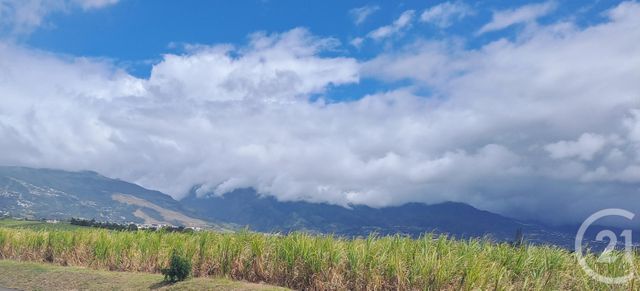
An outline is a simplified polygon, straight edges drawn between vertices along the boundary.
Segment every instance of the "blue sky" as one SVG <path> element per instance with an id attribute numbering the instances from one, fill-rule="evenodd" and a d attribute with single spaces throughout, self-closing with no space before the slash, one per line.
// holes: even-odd
<path id="1" fill-rule="evenodd" d="M 333 37 L 342 42 L 337 53 L 350 55 L 360 59 L 370 58 L 385 50 L 389 50 L 419 38 L 438 39 L 455 35 L 465 38 L 465 45 L 473 49 L 501 37 L 514 37 L 514 31 L 522 30 L 522 23 L 506 29 L 478 36 L 473 36 L 479 27 L 490 21 L 493 11 L 517 8 L 532 2 L 528 1 L 480 1 L 467 4 L 475 12 L 444 29 L 429 23 L 423 23 L 416 19 L 412 21 L 411 27 L 389 41 L 367 41 L 360 49 L 348 44 L 356 37 L 362 37 L 374 29 L 391 23 L 407 10 L 415 10 L 417 19 L 427 9 L 445 1 L 389 1 L 381 2 L 359 1 L 208 1 L 164 1 L 160 2 L 135 0 L 121 2 L 103 9 L 82 12 L 77 8 L 64 12 L 55 12 L 45 18 L 46 24 L 26 36 L 21 36 L 21 41 L 33 47 L 53 52 L 73 55 L 109 58 L 124 65 L 132 73 L 139 76 L 148 76 L 151 64 L 160 61 L 162 54 L 179 51 L 180 44 L 211 44 L 226 43 L 242 45 L 246 43 L 248 35 L 257 31 L 272 32 L 286 31 L 298 27 L 305 27 L 316 35 Z M 542 24 L 570 17 L 582 26 L 597 23 L 604 19 L 600 14 L 620 1 L 599 1 L 592 3 L 580 1 L 557 2 L 558 8 L 538 19 Z M 361 24 L 355 24 L 352 10 L 363 7 L 377 7 Z"/>
<path id="2" fill-rule="evenodd" d="M 0 0 L 0 152 L 0 164 L 94 171 L 168 193 L 179 200 L 195 185 L 200 185 L 199 194 L 223 194 L 245 186 L 282 200 L 301 200 L 345 205 L 362 204 L 378 207 L 414 202 L 436 203 L 453 200 L 510 216 L 554 223 L 577 222 L 602 207 L 625 207 L 640 213 L 640 4 L 636 1 L 303 1 L 151 1 L 129 0 Z"/>
<path id="3" fill-rule="evenodd" d="M 168 53 L 182 53 L 183 46 L 189 44 L 200 44 L 207 45 L 224 43 L 244 45 L 249 35 L 256 32 L 281 32 L 300 27 L 308 28 L 315 35 L 335 38 L 342 43 L 334 50 L 322 52 L 327 55 L 347 55 L 362 60 L 372 58 L 384 51 L 390 51 L 419 39 L 438 39 L 459 37 L 465 46 L 473 50 L 499 38 L 513 38 L 526 24 L 518 23 L 504 29 L 476 36 L 477 30 L 491 20 L 493 12 L 518 8 L 536 2 L 526 1 L 480 1 L 472 3 L 439 1 L 264 1 L 165 1 L 160 3 L 135 0 L 121 2 L 103 9 L 83 11 L 76 7 L 65 11 L 59 11 L 45 16 L 45 24 L 27 35 L 19 36 L 21 42 L 32 47 L 62 54 L 109 59 L 135 76 L 148 78 L 152 65 L 162 61 L 162 55 Z M 591 3 L 579 1 L 551 2 L 557 7 L 535 20 L 541 23 L 548 23 L 568 18 L 580 25 L 592 25 L 604 20 L 601 14 L 620 1 L 598 1 Z M 357 99 L 368 94 L 401 86 L 407 82 L 387 82 L 370 79 L 363 79 L 358 83 L 328 90 L 324 95 L 328 100 L 335 101 Z M 467 4 L 470 13 L 444 28 L 434 24 L 419 21 L 424 11 L 443 3 Z M 364 37 L 373 30 L 392 23 L 405 12 L 415 10 L 415 15 L 407 28 L 388 39 L 378 41 L 366 40 L 359 48 L 349 44 L 356 38 Z M 372 8 L 362 22 L 356 23 L 356 11 L 360 8 Z"/>

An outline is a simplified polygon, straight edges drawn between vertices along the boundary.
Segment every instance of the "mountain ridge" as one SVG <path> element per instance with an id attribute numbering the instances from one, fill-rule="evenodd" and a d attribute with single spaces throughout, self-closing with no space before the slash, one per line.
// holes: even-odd
<path id="1" fill-rule="evenodd" d="M 237 229 L 246 226 L 255 231 L 268 232 L 287 232 L 296 231 L 352 237 L 376 233 L 381 235 L 402 234 L 416 237 L 429 232 L 462 238 L 487 237 L 497 241 L 508 241 L 514 238 L 516 232 L 521 229 L 532 243 L 548 243 L 565 246 L 570 246 L 572 236 L 564 232 L 538 223 L 521 221 L 476 208 L 468 204 L 457 202 L 446 202 L 437 204 L 409 203 L 398 206 L 375 208 L 363 205 L 353 205 L 349 208 L 336 205 L 298 201 L 279 201 L 271 195 L 260 195 L 253 189 L 238 189 L 220 196 L 211 195 L 197 196 L 194 189 L 184 198 L 178 201 L 166 194 L 118 179 L 111 179 L 93 171 L 68 172 L 63 170 L 0 166 L 0 212 L 22 217 L 66 219 L 76 217 L 116 222 L 163 223 L 200 226 L 206 224 L 211 228 L 221 230 Z"/>
<path id="2" fill-rule="evenodd" d="M 73 217 L 123 223 L 133 223 L 182 224 L 187 226 L 210 227 L 216 229 L 224 229 L 223 225 L 213 222 L 205 222 L 190 217 L 181 204 L 170 196 L 161 192 L 147 189 L 138 185 L 121 180 L 108 178 L 93 171 L 80 171 L 74 172 L 52 169 L 37 169 L 24 167 L 0 166 L 0 211 L 10 215 L 27 218 L 39 218 L 68 219 Z M 124 199 L 117 198 L 130 197 L 128 201 Z"/>
<path id="3" fill-rule="evenodd" d="M 351 205 L 351 209 L 336 205 L 298 201 L 278 201 L 272 196 L 259 194 L 251 188 L 245 188 L 232 191 L 221 196 L 215 195 L 205 195 L 197 196 L 194 190 L 180 202 L 193 213 L 197 213 L 203 219 L 224 220 L 259 231 L 268 232 L 286 232 L 302 230 L 314 233 L 332 234 L 351 237 L 368 235 L 372 233 L 383 235 L 401 234 L 417 237 L 425 233 L 445 234 L 463 239 L 484 237 L 499 241 L 509 241 L 513 239 L 517 231 L 521 230 L 526 233 L 529 241 L 533 243 L 549 243 L 566 247 L 571 245 L 573 236 L 555 228 L 534 222 L 522 221 L 479 209 L 461 202 L 445 202 L 437 204 L 409 203 L 398 206 L 375 208 L 363 205 Z"/>

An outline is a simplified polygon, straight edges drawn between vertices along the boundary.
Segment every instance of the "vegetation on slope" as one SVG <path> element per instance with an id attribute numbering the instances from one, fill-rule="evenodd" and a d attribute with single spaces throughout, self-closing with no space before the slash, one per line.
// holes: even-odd
<path id="1" fill-rule="evenodd" d="M 327 290 L 331 289 L 368 290 L 397 289 L 450 289 L 539 290 L 576 289 L 581 290 L 611 288 L 588 277 L 577 263 L 574 255 L 562 249 L 544 246 L 530 247 L 513 247 L 508 244 L 497 244 L 482 240 L 456 241 L 443 236 L 433 237 L 428 235 L 418 239 L 399 237 L 372 237 L 350 240 L 336 238 L 329 236 L 314 236 L 305 234 L 269 235 L 248 232 L 232 233 L 199 232 L 191 233 L 147 232 L 122 232 L 94 229 L 42 231 L 0 228 L 0 258 L 27 261 L 44 261 L 62 265 L 83 266 L 99 269 L 158 273 L 167 266 L 171 252 L 178 248 L 191 262 L 194 276 L 208 276 L 267 283 L 298 289 Z M 626 269 L 623 263 L 597 264 L 592 254 L 587 261 L 602 274 L 623 275 Z M 619 288 L 634 289 L 633 281 Z M 636 267 L 639 260 L 635 257 Z"/>
<path id="2" fill-rule="evenodd" d="M 74 225 L 65 222 L 51 223 L 45 221 L 37 220 L 22 220 L 8 219 L 4 218 L 0 220 L 0 227 L 9 228 L 25 229 L 40 230 L 72 230 L 82 228 L 82 226 Z"/>

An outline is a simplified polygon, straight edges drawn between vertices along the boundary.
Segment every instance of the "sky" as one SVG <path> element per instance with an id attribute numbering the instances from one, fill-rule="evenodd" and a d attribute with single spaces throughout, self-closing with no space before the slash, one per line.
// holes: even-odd
<path id="1" fill-rule="evenodd" d="M 619 207 L 640 213 L 640 3 L 633 1 L 378 1 L 193 1 L 89 0 L 0 0 L 0 164 L 73 170 L 93 170 L 107 176 L 122 179 L 181 198 L 197 185 L 199 195 L 222 195 L 235 189 L 250 187 L 284 201 L 309 201 L 341 205 L 364 204 L 378 208 L 412 202 L 436 203 L 453 200 L 509 216 L 558 224 L 575 223 L 603 207 Z"/>

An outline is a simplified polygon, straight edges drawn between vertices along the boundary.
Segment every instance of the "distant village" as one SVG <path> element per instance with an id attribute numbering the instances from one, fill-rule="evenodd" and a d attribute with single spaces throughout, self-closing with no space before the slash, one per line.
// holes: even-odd
<path id="1" fill-rule="evenodd" d="M 25 220 L 45 222 L 51 224 L 57 224 L 63 222 L 67 222 L 72 225 L 91 227 L 102 228 L 114 230 L 128 231 L 145 230 L 151 230 L 158 231 L 162 230 L 170 232 L 192 232 L 205 230 L 201 227 L 164 224 L 134 223 L 136 222 L 121 223 L 102 221 L 98 221 L 94 219 L 72 218 L 68 220 L 50 219 L 46 218 L 34 219 L 29 219 L 22 217 L 12 217 L 9 212 L 0 211 L 0 219 L 5 218 L 10 218 L 16 220 Z"/>
<path id="2" fill-rule="evenodd" d="M 69 223 L 73 225 L 93 227 L 110 229 L 115 230 L 127 230 L 131 231 L 142 230 L 162 230 L 172 232 L 185 232 L 200 231 L 203 229 L 199 227 L 183 226 L 181 225 L 177 226 L 169 224 L 141 224 L 132 222 L 120 224 L 121 223 L 96 221 L 94 218 L 90 220 L 78 218 L 70 218 Z"/>

